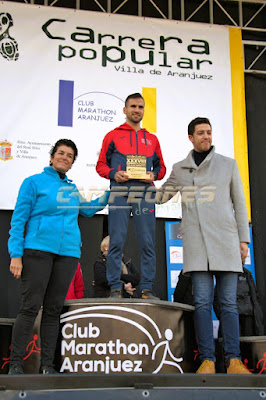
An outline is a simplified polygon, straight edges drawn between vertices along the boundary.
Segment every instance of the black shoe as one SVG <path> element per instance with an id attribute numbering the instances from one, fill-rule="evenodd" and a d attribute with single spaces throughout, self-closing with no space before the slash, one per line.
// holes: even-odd
<path id="1" fill-rule="evenodd" d="M 23 369 L 21 365 L 19 364 L 12 364 L 14 365 L 10 365 L 9 371 L 8 374 L 13 375 L 18 375 L 23 374 Z"/>
<path id="2" fill-rule="evenodd" d="M 53 366 L 45 366 L 41 367 L 41 373 L 44 374 L 56 374 L 58 373 L 54 368 Z"/>
<path id="3" fill-rule="evenodd" d="M 122 291 L 119 289 L 113 289 L 112 291 L 111 289 L 110 298 L 122 298 Z"/>
<path id="4" fill-rule="evenodd" d="M 156 300 L 160 300 L 160 298 L 156 296 L 155 295 L 150 289 L 143 289 L 141 294 L 141 298 L 144 299 Z"/>

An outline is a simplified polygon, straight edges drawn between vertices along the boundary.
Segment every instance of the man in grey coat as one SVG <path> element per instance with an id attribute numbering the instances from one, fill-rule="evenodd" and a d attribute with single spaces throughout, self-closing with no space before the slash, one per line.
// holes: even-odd
<path id="1" fill-rule="evenodd" d="M 238 273 L 242 271 L 242 265 L 248 253 L 249 229 L 245 200 L 239 171 L 235 160 L 216 153 L 212 141 L 212 130 L 210 122 L 207 118 L 197 118 L 190 122 L 188 126 L 188 137 L 194 148 L 185 159 L 173 165 L 171 175 L 162 187 L 161 202 L 165 202 L 178 191 L 182 195 L 182 229 L 184 260 L 183 273 L 189 273 L 192 279 L 195 308 L 195 327 L 201 364 L 196 373 L 215 373 L 215 348 L 213 335 L 212 312 L 212 307 L 214 291 L 213 276 L 215 275 L 218 295 L 221 311 L 221 323 L 227 373 L 250 374 L 248 370 L 241 361 L 239 339 L 239 323 L 236 299 Z"/>

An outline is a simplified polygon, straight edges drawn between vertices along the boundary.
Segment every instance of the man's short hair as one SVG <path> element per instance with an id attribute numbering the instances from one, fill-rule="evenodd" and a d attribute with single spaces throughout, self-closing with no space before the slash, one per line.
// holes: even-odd
<path id="1" fill-rule="evenodd" d="M 208 118 L 204 117 L 197 117 L 190 122 L 188 126 L 188 135 L 192 135 L 194 134 L 196 125 L 205 124 L 209 124 L 211 127 L 211 124 Z"/>
<path id="2" fill-rule="evenodd" d="M 144 100 L 143 96 L 139 93 L 135 93 L 133 94 L 132 94 L 128 96 L 127 97 L 125 101 L 125 105 L 126 107 L 127 103 L 130 99 L 134 99 L 139 98 L 143 99 L 144 102 Z"/>

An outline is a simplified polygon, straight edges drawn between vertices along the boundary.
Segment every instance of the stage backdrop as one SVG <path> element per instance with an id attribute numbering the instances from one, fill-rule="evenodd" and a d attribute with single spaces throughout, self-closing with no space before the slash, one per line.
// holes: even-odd
<path id="1" fill-rule="evenodd" d="M 147 103 L 142 126 L 158 136 L 169 174 L 173 163 L 185 157 L 191 148 L 187 135 L 187 126 L 190 120 L 198 116 L 208 116 L 213 124 L 213 138 L 218 152 L 238 160 L 249 209 L 249 194 L 244 93 L 244 83 L 241 35 L 240 29 L 212 25 L 116 15 L 61 8 L 36 6 L 9 2 L 0 2 L 0 43 L 1 93 L 0 162 L 2 195 L 0 201 L 0 209 L 13 209 L 19 187 L 25 177 L 40 172 L 48 163 L 50 146 L 60 138 L 72 138 L 79 148 L 79 157 L 69 174 L 88 199 L 108 185 L 108 181 L 98 176 L 95 167 L 103 138 L 106 133 L 125 121 L 125 117 L 122 111 L 126 95 L 141 91 Z M 180 207 L 172 204 L 157 207 L 157 217 L 181 217 Z"/>

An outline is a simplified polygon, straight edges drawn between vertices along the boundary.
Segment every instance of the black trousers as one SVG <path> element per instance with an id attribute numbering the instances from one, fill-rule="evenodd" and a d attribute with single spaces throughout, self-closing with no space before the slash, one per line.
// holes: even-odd
<path id="1" fill-rule="evenodd" d="M 77 268 L 79 259 L 74 257 L 61 256 L 47 252 L 37 250 L 25 249 L 23 257 L 23 266 L 21 278 L 22 295 L 21 306 L 13 328 L 12 334 L 11 353 L 10 365 L 17 364 L 22 365 L 27 345 L 31 337 L 34 323 L 41 306 L 43 306 L 43 310 L 40 330 L 41 344 L 41 366 L 53 366 L 55 352 L 59 330 L 59 321 L 60 315 L 68 289 Z"/>

